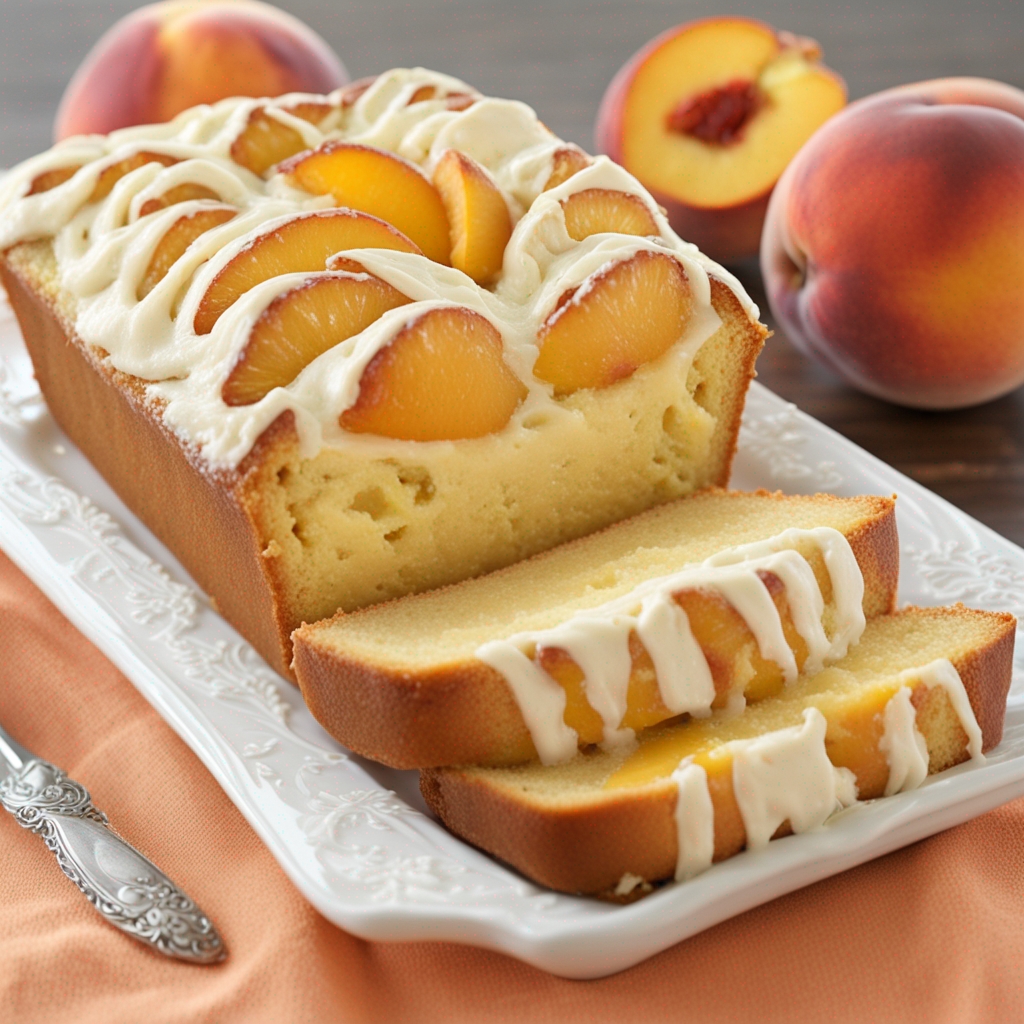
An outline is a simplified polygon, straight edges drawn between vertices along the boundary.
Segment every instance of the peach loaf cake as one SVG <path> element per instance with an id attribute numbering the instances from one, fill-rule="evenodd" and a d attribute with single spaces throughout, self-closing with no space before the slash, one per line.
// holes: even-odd
<path id="1" fill-rule="evenodd" d="M 592 748 L 564 764 L 482 768 L 435 768 L 421 773 L 421 789 L 429 806 L 455 834 L 513 865 L 529 877 L 555 889 L 623 900 L 645 895 L 659 882 L 686 879 L 743 850 L 763 848 L 772 838 L 817 828 L 840 808 L 918 787 L 926 777 L 969 759 L 979 759 L 1001 739 L 1012 666 L 1015 621 L 1012 615 L 968 610 L 960 605 L 949 608 L 910 608 L 868 621 L 860 640 L 844 658 L 736 715 L 722 708 L 703 720 L 664 723 L 638 735 L 636 743 L 607 750 Z"/>
<path id="2" fill-rule="evenodd" d="M 485 576 L 301 627 L 294 635 L 295 671 L 307 706 L 330 733 L 358 753 L 400 768 L 472 764 L 512 764 L 538 758 L 547 764 L 573 757 L 579 746 L 628 744 L 636 732 L 678 715 L 702 716 L 721 706 L 734 710 L 777 693 L 798 676 L 844 656 L 869 619 L 896 607 L 898 548 L 893 499 L 876 497 L 793 496 L 711 490 L 675 501 Z"/>
<path id="3" fill-rule="evenodd" d="M 556 138 L 522 103 L 486 98 L 455 79 L 416 68 L 389 72 L 329 95 L 230 100 L 190 110 L 168 123 L 70 139 L 16 168 L 0 184 L 0 270 L 53 416 L 143 521 L 170 547 L 221 611 L 281 673 L 290 673 L 292 631 L 301 623 L 485 573 L 705 486 L 726 484 L 748 382 L 767 331 L 737 280 L 673 233 L 659 208 L 631 174 Z"/>

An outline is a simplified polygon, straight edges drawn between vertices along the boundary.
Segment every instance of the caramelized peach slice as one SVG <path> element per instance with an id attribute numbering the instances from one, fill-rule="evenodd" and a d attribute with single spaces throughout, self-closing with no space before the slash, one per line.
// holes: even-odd
<path id="1" fill-rule="evenodd" d="M 329 257 L 341 251 L 359 248 L 377 248 L 419 253 L 417 246 L 391 225 L 375 217 L 348 209 L 333 209 L 299 216 L 273 230 L 259 236 L 232 258 L 215 277 L 200 302 L 194 320 L 194 331 L 200 335 L 210 333 L 219 318 L 241 295 L 262 282 L 286 273 L 323 270 Z"/>
<path id="2" fill-rule="evenodd" d="M 229 406 L 247 405 L 259 401 L 274 388 L 286 386 L 311 362 L 329 349 L 362 331 L 389 310 L 410 302 L 409 298 L 376 276 L 343 274 L 315 278 L 277 297 L 260 316 L 222 388 L 222 399 Z"/>
<path id="3" fill-rule="evenodd" d="M 246 127 L 231 145 L 230 155 L 234 162 L 260 176 L 276 164 L 308 148 L 304 138 L 298 131 L 279 120 L 262 108 L 255 108 L 250 115 Z"/>
<path id="4" fill-rule="evenodd" d="M 398 439 L 421 441 L 454 440 L 480 437 L 502 430 L 526 394 L 526 389 L 504 361 L 501 334 L 485 317 L 465 307 L 441 307 L 432 309 L 405 326 L 386 347 L 377 353 L 364 370 L 356 403 L 340 415 L 341 427 L 355 433 L 370 433 Z"/>
<path id="5" fill-rule="evenodd" d="M 171 227 L 158 244 L 152 256 L 142 280 L 138 286 L 136 296 L 140 301 L 153 290 L 165 276 L 171 267 L 186 251 L 191 244 L 203 233 L 233 218 L 237 211 L 229 206 L 214 209 L 204 210 L 179 218 Z"/>
<path id="6" fill-rule="evenodd" d="M 590 160 L 582 150 L 575 146 L 568 146 L 557 149 L 554 154 L 552 170 L 544 186 L 543 192 L 562 184 L 577 172 L 584 169 L 590 165 Z"/>
<path id="7" fill-rule="evenodd" d="M 82 168 L 80 164 L 67 167 L 58 168 L 38 174 L 32 181 L 26 195 L 33 195 L 48 191 L 64 183 Z"/>
<path id="8" fill-rule="evenodd" d="M 725 707 L 730 695 L 738 689 L 751 703 L 778 694 L 785 685 L 783 670 L 777 664 L 762 657 L 756 639 L 744 620 L 729 603 L 712 590 L 688 589 L 673 596 L 686 613 L 692 633 L 708 661 L 716 691 L 714 707 Z M 595 744 L 603 739 L 604 723 L 587 698 L 583 671 L 567 652 L 559 648 L 539 648 L 535 655 L 536 661 L 566 692 L 565 723 L 578 732 L 581 744 Z M 675 714 L 663 703 L 652 659 L 634 632 L 628 640 L 632 664 L 626 711 L 620 726 L 638 731 L 671 718 Z M 779 612 L 784 634 L 799 668 L 805 663 L 808 651 L 806 643 L 795 628 L 782 581 L 773 573 L 765 572 L 760 574 Z"/>
<path id="9" fill-rule="evenodd" d="M 445 93 L 444 99 L 448 110 L 459 111 L 466 109 L 475 102 L 474 97 L 467 93 L 461 92 Z M 408 105 L 437 98 L 437 90 L 435 86 L 427 84 L 418 87 L 408 101 Z"/>
<path id="10" fill-rule="evenodd" d="M 505 249 L 511 236 L 513 225 L 506 201 L 486 171 L 468 156 L 455 150 L 447 150 L 435 168 L 434 183 L 444 203 L 451 232 L 451 264 L 481 285 L 489 284 L 500 273 Z"/>
<path id="11" fill-rule="evenodd" d="M 140 208 L 139 215 L 141 217 L 179 203 L 198 200 L 220 200 L 219 195 L 214 191 L 204 186 L 194 183 L 183 183 L 173 187 L 158 197 L 146 201 Z"/>
<path id="12" fill-rule="evenodd" d="M 693 312 L 693 299 L 686 276 L 678 261 L 666 254 L 643 251 L 592 277 L 578 292 L 565 295 L 537 334 L 540 353 L 533 371 L 539 379 L 554 385 L 555 394 L 562 397 L 582 388 L 606 387 L 632 374 L 637 368 L 665 353 L 684 334 Z"/>
<path id="13" fill-rule="evenodd" d="M 561 203 L 564 213 L 567 232 L 575 241 L 581 241 L 593 234 L 608 232 L 644 236 L 659 234 L 658 227 L 648 207 L 639 196 L 617 190 L 589 189 L 571 195 Z"/>
<path id="14" fill-rule="evenodd" d="M 344 108 L 350 107 L 355 104 L 360 97 L 374 84 L 377 76 L 368 76 L 351 83 L 342 90 L 340 96 L 340 105 Z"/>
<path id="15" fill-rule="evenodd" d="M 274 165 L 308 148 L 300 133 L 260 107 L 253 110 L 245 128 L 231 146 L 230 155 L 235 162 L 262 177 Z M 330 104 L 311 102 L 299 103 L 285 109 L 287 113 L 315 125 L 320 123 L 332 110 Z"/>
<path id="16" fill-rule="evenodd" d="M 100 173 L 93 191 L 86 202 L 93 203 L 98 202 L 107 197 L 119 180 L 127 174 L 144 166 L 149 163 L 157 162 L 165 166 L 170 166 L 178 162 L 176 158 L 163 154 L 142 151 L 125 158 L 107 167 Z"/>
<path id="17" fill-rule="evenodd" d="M 387 221 L 413 241 L 431 259 L 444 264 L 449 263 L 450 247 L 448 219 L 440 195 L 427 178 L 414 165 L 395 155 L 372 147 L 336 141 L 331 141 L 280 166 L 279 170 L 288 175 L 294 185 L 316 195 L 331 194 L 338 205 L 365 212 Z"/>

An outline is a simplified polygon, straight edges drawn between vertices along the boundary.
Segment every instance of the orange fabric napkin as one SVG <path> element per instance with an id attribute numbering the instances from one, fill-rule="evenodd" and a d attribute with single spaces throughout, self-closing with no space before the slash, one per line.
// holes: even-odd
<path id="1" fill-rule="evenodd" d="M 587 983 L 559 979 L 495 953 L 443 943 L 366 943 L 332 926 L 305 902 L 207 771 L 121 674 L 0 553 L 0 719 L 19 740 L 81 781 L 124 835 L 184 885 L 216 922 L 232 954 L 226 964 L 211 968 L 178 964 L 154 955 L 104 923 L 57 868 L 41 841 L 0 811 L 0 1022 L 89 1024 L 368 1022 L 613 1021 L 841 1021 L 1004 1022 L 1024 1017 L 1024 799 L 965 825 L 737 917 L 619 975 Z"/>

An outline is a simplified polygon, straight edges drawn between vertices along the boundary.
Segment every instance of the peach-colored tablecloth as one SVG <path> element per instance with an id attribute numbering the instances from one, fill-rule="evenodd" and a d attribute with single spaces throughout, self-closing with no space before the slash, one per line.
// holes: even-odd
<path id="1" fill-rule="evenodd" d="M 593 982 L 564 981 L 494 953 L 448 944 L 374 944 L 354 938 L 326 922 L 302 898 L 204 768 L 118 671 L 68 623 L 6 558 L 0 555 L 0 720 L 29 747 L 64 767 L 86 786 L 124 835 L 180 881 L 215 919 L 232 953 L 227 963 L 213 969 L 176 964 L 150 953 L 104 924 L 57 868 L 40 840 L 0 812 L 0 1022 L 88 1023 L 299 1022 L 679 1021 L 950 1022 L 1024 1020 L 1024 801 L 736 918 L 617 976 Z"/>

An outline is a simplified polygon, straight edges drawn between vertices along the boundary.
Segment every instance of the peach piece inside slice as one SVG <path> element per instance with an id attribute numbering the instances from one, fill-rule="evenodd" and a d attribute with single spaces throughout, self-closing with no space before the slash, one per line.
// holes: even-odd
<path id="1" fill-rule="evenodd" d="M 34 195 L 48 191 L 62 184 L 75 175 L 82 165 L 73 165 L 71 166 L 58 168 L 40 173 L 31 181 L 29 189 L 26 195 Z"/>
<path id="2" fill-rule="evenodd" d="M 683 203 L 702 208 L 731 207 L 766 194 L 809 135 L 845 105 L 845 87 L 840 78 L 819 63 L 820 49 L 811 41 L 772 31 L 768 26 L 743 18 L 721 18 L 698 22 L 657 48 L 637 71 L 623 110 L 623 164 L 650 188 Z"/>
<path id="3" fill-rule="evenodd" d="M 552 170 L 544 186 L 543 191 L 547 191 L 562 184 L 577 172 L 584 169 L 590 165 L 590 160 L 582 150 L 572 145 L 557 149 L 553 156 Z"/>
<path id="4" fill-rule="evenodd" d="M 241 295 L 262 282 L 286 273 L 323 270 L 329 257 L 341 251 L 360 248 L 377 248 L 419 253 L 418 247 L 394 227 L 378 218 L 348 209 L 333 209 L 298 216 L 273 230 L 260 235 L 240 251 L 219 271 L 199 303 L 193 326 L 196 334 L 210 333 L 219 318 Z"/>
<path id="5" fill-rule="evenodd" d="M 159 163 L 165 166 L 170 166 L 178 162 L 176 158 L 163 154 L 143 151 L 125 158 L 107 167 L 100 173 L 93 191 L 86 202 L 93 203 L 98 202 L 107 197 L 120 179 L 129 173 L 153 162 Z"/>
<path id="6" fill-rule="evenodd" d="M 428 258 L 447 265 L 450 255 L 449 225 L 443 202 L 436 189 L 417 167 L 396 155 L 368 146 L 332 140 L 311 151 L 298 156 L 278 167 L 297 187 L 316 195 L 331 194 L 338 205 L 371 214 L 392 224 L 417 245 Z"/>
<path id="7" fill-rule="evenodd" d="M 439 162 L 434 172 L 434 183 L 443 201 L 450 226 L 451 250 L 451 264 L 482 285 L 490 284 L 501 271 L 504 252 L 512 233 L 512 219 L 505 199 L 486 171 L 467 155 L 455 150 L 447 150 Z"/>
<path id="8" fill-rule="evenodd" d="M 561 203 L 564 213 L 567 232 L 575 241 L 581 241 L 593 234 L 609 232 L 641 236 L 658 235 L 659 229 L 649 209 L 640 197 L 623 191 L 603 189 L 588 189 L 571 195 Z"/>
<path id="9" fill-rule="evenodd" d="M 744 620 L 726 600 L 712 590 L 688 589 L 674 595 L 674 599 L 686 612 L 694 638 L 701 647 L 712 673 L 716 696 L 712 707 L 725 707 L 731 694 L 738 689 L 752 702 L 776 695 L 786 684 L 781 666 L 761 656 L 756 639 Z M 534 660 L 566 691 L 565 723 L 577 731 L 581 744 L 596 744 L 603 739 L 604 723 L 587 698 L 583 671 L 567 652 L 558 647 L 537 649 Z M 663 703 L 652 659 L 636 634 L 631 633 L 629 643 L 632 666 L 627 696 L 627 708 L 620 727 L 641 730 L 673 717 L 674 713 Z M 760 576 L 779 612 L 784 634 L 799 669 L 805 663 L 808 652 L 806 642 L 796 630 L 782 581 L 773 572 L 761 572 Z"/>
<path id="10" fill-rule="evenodd" d="M 341 414 L 340 425 L 348 431 L 416 441 L 456 440 L 481 437 L 502 430 L 528 391 L 504 361 L 501 334 L 485 317 L 465 307 L 437 307 L 426 312 L 401 329 L 389 344 L 376 354 L 364 370 L 356 403 Z"/>
<path id="11" fill-rule="evenodd" d="M 136 297 L 140 301 L 154 289 L 165 276 L 171 267 L 197 238 L 207 231 L 233 218 L 237 211 L 229 206 L 201 211 L 179 218 L 165 234 L 155 249 L 142 279 L 137 288 Z"/>
<path id="12" fill-rule="evenodd" d="M 568 395 L 581 388 L 601 388 L 631 375 L 637 368 L 661 356 L 683 336 L 693 313 L 693 298 L 685 273 L 677 260 L 666 254 L 642 251 L 587 280 L 582 287 L 563 296 L 538 333 L 540 353 L 534 368 L 535 377 L 553 385 L 556 396 Z"/>
<path id="13" fill-rule="evenodd" d="M 255 323 L 246 344 L 222 387 L 222 399 L 229 406 L 239 406 L 258 402 L 274 388 L 286 386 L 312 361 L 331 348 L 362 331 L 389 310 L 408 303 L 409 299 L 395 288 L 372 275 L 341 274 L 315 278 L 275 298 Z"/>
<path id="14" fill-rule="evenodd" d="M 173 187 L 160 196 L 146 201 L 140 208 L 139 216 L 142 217 L 182 202 L 200 200 L 219 200 L 219 195 L 208 187 L 194 183 L 186 182 Z"/>

